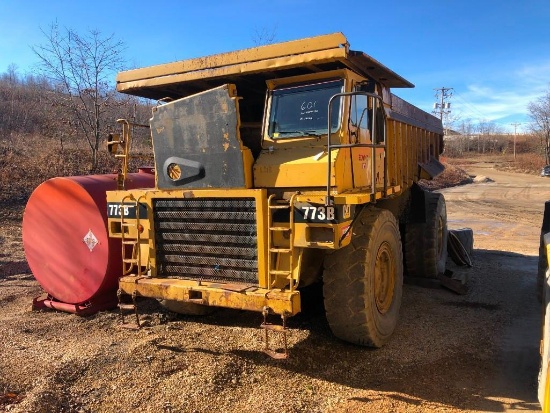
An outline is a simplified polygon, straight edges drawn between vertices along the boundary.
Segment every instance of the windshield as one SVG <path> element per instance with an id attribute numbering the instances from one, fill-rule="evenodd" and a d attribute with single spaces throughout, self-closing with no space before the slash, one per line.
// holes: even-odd
<path id="1" fill-rule="evenodd" d="M 277 89 L 273 90 L 268 132 L 270 137 L 276 139 L 303 136 L 319 136 L 328 132 L 328 104 L 330 97 L 343 91 L 343 79 L 325 82 Z M 340 126 L 340 99 L 336 99 L 332 106 L 331 132 L 337 131 Z"/>

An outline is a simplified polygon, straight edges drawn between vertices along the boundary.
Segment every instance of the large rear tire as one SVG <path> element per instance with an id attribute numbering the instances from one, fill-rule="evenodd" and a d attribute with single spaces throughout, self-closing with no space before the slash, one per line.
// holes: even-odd
<path id="1" fill-rule="evenodd" d="M 413 277 L 436 278 L 445 271 L 447 256 L 447 239 L 448 235 L 447 222 L 446 205 L 443 195 L 436 193 L 425 192 L 426 223 L 410 223 L 405 226 L 404 247 L 405 268 L 406 274 Z"/>
<path id="2" fill-rule="evenodd" d="M 362 211 L 353 228 L 353 237 L 349 245 L 326 256 L 324 261 L 323 286 L 325 309 L 328 322 L 334 335 L 343 340 L 363 346 L 380 347 L 388 341 L 396 326 L 401 303 L 403 278 L 402 249 L 398 224 L 392 213 L 386 210 L 374 208 L 368 208 Z"/>

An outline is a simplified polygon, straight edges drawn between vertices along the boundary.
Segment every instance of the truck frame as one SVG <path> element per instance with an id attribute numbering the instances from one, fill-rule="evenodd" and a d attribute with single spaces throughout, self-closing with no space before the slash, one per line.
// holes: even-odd
<path id="1" fill-rule="evenodd" d="M 150 123 L 155 160 L 156 185 L 154 189 L 124 189 L 131 138 L 129 123 L 122 120 L 123 132 L 109 137 L 109 148 L 123 159 L 118 190 L 107 192 L 109 236 L 122 239 L 123 267 L 118 290 L 122 309 L 134 309 L 139 327 L 136 297 L 157 298 L 170 309 L 185 313 L 202 313 L 215 306 L 263 312 L 267 352 L 274 357 L 286 358 L 286 335 L 284 352 L 269 350 L 267 331 L 286 331 L 286 319 L 301 311 L 300 288 L 322 280 L 325 310 L 330 327 L 338 338 L 361 345 L 380 347 L 389 339 L 397 322 L 401 300 L 404 269 L 411 276 L 436 278 L 444 269 L 446 254 L 446 214 L 443 196 L 422 191 L 417 180 L 433 178 L 444 169 L 438 160 L 443 148 L 442 121 L 392 94 L 389 89 L 414 85 L 364 53 L 351 50 L 345 36 L 338 33 L 121 72 L 117 77 L 117 91 L 157 100 Z M 267 323 L 268 313 L 281 315 L 282 326 Z M 132 304 L 124 303 L 127 296 L 133 298 Z"/>

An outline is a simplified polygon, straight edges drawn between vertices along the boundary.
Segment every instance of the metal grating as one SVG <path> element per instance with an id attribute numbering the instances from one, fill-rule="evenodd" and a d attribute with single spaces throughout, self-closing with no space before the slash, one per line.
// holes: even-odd
<path id="1" fill-rule="evenodd" d="M 255 198 L 185 198 L 183 199 L 154 199 L 153 206 L 158 273 L 160 277 L 191 279 L 222 282 L 241 282 L 257 284 L 258 261 L 257 250 L 256 207 Z"/>

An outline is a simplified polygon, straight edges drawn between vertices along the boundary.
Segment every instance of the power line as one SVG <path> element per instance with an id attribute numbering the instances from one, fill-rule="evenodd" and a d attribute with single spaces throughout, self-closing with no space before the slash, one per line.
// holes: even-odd
<path id="1" fill-rule="evenodd" d="M 453 88 L 448 88 L 442 87 L 437 89 L 433 89 L 436 91 L 435 97 L 439 102 L 434 103 L 434 109 L 432 113 L 439 116 L 442 122 L 443 121 L 443 117 L 448 115 L 451 111 L 451 104 L 445 100 L 452 98 L 452 94 Z"/>
<path id="2" fill-rule="evenodd" d="M 490 117 L 480 109 L 471 103 L 468 102 L 459 92 L 453 91 L 453 97 L 458 99 L 458 105 L 459 110 L 455 105 L 455 110 L 458 110 L 459 114 L 464 113 L 468 116 L 470 116 L 470 120 L 481 123 L 484 122 L 489 122 L 493 123 L 494 121 L 490 120 L 489 121 Z M 517 124 L 511 123 L 516 129 L 521 123 Z M 505 125 L 501 122 L 497 122 L 500 126 Z M 432 112 L 437 115 L 440 112 Z M 517 129 L 514 132 L 515 136 L 517 133 Z M 438 93 L 436 96 L 439 99 Z M 434 89 L 440 91 L 441 89 Z M 439 110 L 439 103 L 437 107 Z"/>
<path id="3" fill-rule="evenodd" d="M 468 112 L 475 117 L 479 117 L 480 119 L 484 119 L 488 117 L 476 107 L 472 104 L 468 103 L 458 92 L 455 92 L 456 97 L 467 107 L 471 110 Z"/>

